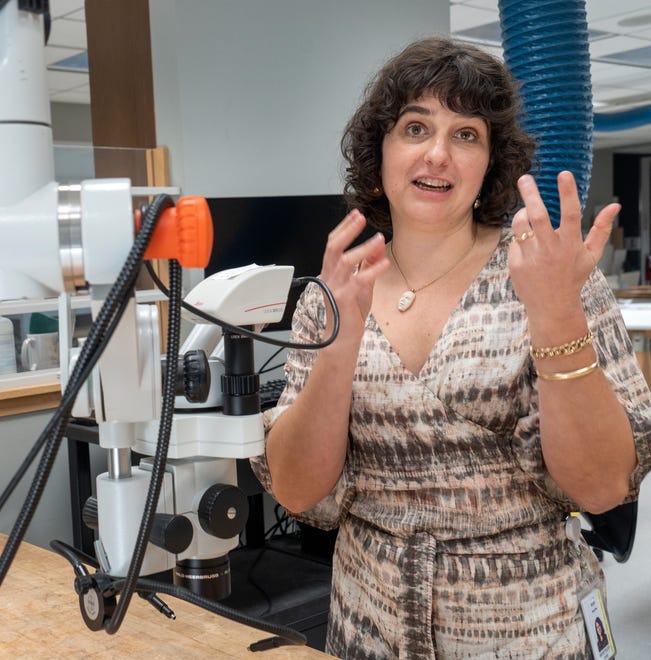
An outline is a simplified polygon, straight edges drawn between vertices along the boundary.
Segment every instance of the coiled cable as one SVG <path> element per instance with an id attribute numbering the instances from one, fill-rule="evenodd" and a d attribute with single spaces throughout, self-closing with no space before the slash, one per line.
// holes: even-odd
<path id="1" fill-rule="evenodd" d="M 136 587 L 150 536 L 155 512 L 157 507 L 164 474 L 173 419 L 176 381 L 176 360 L 167 360 L 164 382 L 163 399 L 156 448 L 147 496 L 133 553 L 119 601 L 113 614 L 105 624 L 106 633 L 113 634 L 119 630 Z M 170 260 L 169 265 L 170 286 L 167 342 L 169 355 L 178 355 L 181 317 L 180 307 L 182 284 L 181 268 L 177 260 Z"/>

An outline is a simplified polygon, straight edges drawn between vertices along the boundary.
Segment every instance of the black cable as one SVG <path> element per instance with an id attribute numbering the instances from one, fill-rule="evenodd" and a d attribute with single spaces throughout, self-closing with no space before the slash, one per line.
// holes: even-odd
<path id="1" fill-rule="evenodd" d="M 260 375 L 264 374 L 269 373 L 278 369 L 284 368 L 285 364 L 286 363 L 279 363 L 271 367 L 270 367 L 262 371 L 258 371 L 259 376 Z"/>
<path id="2" fill-rule="evenodd" d="M 63 396 L 58 408 L 22 463 L 0 496 L 0 512 L 9 498 L 39 453 L 51 433 L 58 414 L 67 404 L 67 396 Z M 82 360 L 81 353 L 78 359 L 78 364 L 84 365 L 75 377 L 68 381 L 78 380 L 83 384 L 89 376 L 106 346 L 119 322 L 129 302 L 129 297 L 125 296 L 97 348 L 88 359 Z M 78 389 L 73 394 L 78 395 Z"/>
<path id="3" fill-rule="evenodd" d="M 283 348 L 303 350 L 316 350 L 324 348 L 333 343 L 339 333 L 340 319 L 337 305 L 331 292 L 325 283 L 317 277 L 305 276 L 298 278 L 293 278 L 291 287 L 302 286 L 306 283 L 313 282 L 319 286 L 326 296 L 333 310 L 333 329 L 330 337 L 323 341 L 312 344 L 306 344 L 279 340 L 262 333 L 257 333 L 246 328 L 233 325 L 201 310 L 184 301 L 181 302 L 181 306 L 195 315 L 211 323 L 231 332 Z M 167 296 L 169 295 L 165 285 L 156 274 L 151 266 L 147 262 L 146 267 L 156 286 Z"/>
<path id="4" fill-rule="evenodd" d="M 277 531 L 280 532 L 279 536 L 287 536 L 289 533 L 288 529 L 292 523 L 293 519 L 284 508 L 281 504 L 276 504 L 274 508 L 274 514 L 276 521 L 264 534 L 265 540 L 273 537 Z M 280 516 L 279 513 L 282 509 L 282 513 Z"/>
<path id="5" fill-rule="evenodd" d="M 288 512 L 281 505 L 277 503 L 274 508 L 274 514 L 282 536 L 288 535 L 290 525 L 292 524 L 293 518 L 291 518 Z"/>
<path id="6" fill-rule="evenodd" d="M 93 557 L 62 541 L 56 540 L 52 540 L 50 543 L 50 547 L 56 552 L 68 560 L 72 565 L 76 573 L 79 566 L 86 564 L 98 570 L 100 569 L 99 562 Z"/>
<path id="7" fill-rule="evenodd" d="M 30 452 L 12 479 L 0 498 L 0 511 L 3 506 L 45 443 L 59 423 L 63 416 L 69 417 L 69 412 L 81 386 L 86 380 L 102 353 L 119 322 L 129 302 L 129 289 L 132 289 L 140 267 L 127 266 L 128 260 L 111 290 L 96 320 L 91 327 L 77 362 L 70 377 L 61 402 Z M 142 248 L 143 255 L 154 227 L 148 232 L 143 223 L 145 243 L 144 247 L 134 245 L 131 255 Z M 119 304 L 118 309 L 114 312 L 114 300 Z"/>
<path id="8" fill-rule="evenodd" d="M 0 585 L 2 584 L 37 507 L 50 474 L 64 433 L 67 427 L 74 401 L 83 383 L 79 375 L 87 366 L 90 359 L 99 359 L 98 348 L 102 343 L 107 328 L 111 326 L 117 310 L 127 308 L 123 304 L 124 298 L 133 288 L 143 259 L 144 253 L 153 233 L 158 218 L 164 209 L 174 204 L 170 196 L 160 195 L 155 198 L 144 216 L 141 229 L 137 236 L 121 271 L 109 292 L 96 320 L 92 325 L 59 406 L 42 434 L 44 448 L 36 473 L 21 509 L 0 556 Z"/>
<path id="9" fill-rule="evenodd" d="M 124 296 L 108 327 L 105 332 L 103 337 L 99 337 L 99 332 L 92 334 L 95 324 L 91 329 L 66 388 L 63 396 L 58 407 L 27 456 L 0 497 L 0 511 L 17 485 L 54 429 L 62 414 L 64 414 L 68 404 L 73 404 L 79 389 L 76 385 L 77 381 L 82 385 L 90 374 L 118 324 L 125 309 L 129 302 L 129 296 Z M 99 317 L 96 323 L 98 328 L 102 327 Z"/>
<path id="10" fill-rule="evenodd" d="M 278 356 L 283 349 L 283 346 L 274 351 L 272 354 L 261 366 L 258 371 L 258 375 L 259 374 L 267 373 L 283 366 L 283 362 L 277 365 L 268 369 L 265 369 L 270 362 L 277 356 Z"/>
<path id="11" fill-rule="evenodd" d="M 111 617 L 103 626 L 107 634 L 114 634 L 119 630 L 134 592 L 136 591 L 138 579 L 149 541 L 164 476 L 174 412 L 174 405 L 176 394 L 176 359 L 167 359 L 162 408 L 159 424 L 157 444 L 151 474 L 149 487 L 137 539 L 121 596 Z M 170 260 L 169 265 L 170 289 L 169 301 L 167 349 L 168 356 L 178 356 L 181 318 L 182 270 L 177 260 Z"/>
<path id="12" fill-rule="evenodd" d="M 278 635 L 283 638 L 280 645 L 288 643 L 299 645 L 306 645 L 306 638 L 301 633 L 291 628 L 252 617 L 220 603 L 196 594 L 187 589 L 170 584 L 142 578 L 138 580 L 137 587 L 139 591 L 161 593 L 173 596 L 212 612 L 248 626 Z M 112 586 L 119 587 L 121 582 L 117 581 Z"/>
<path id="13" fill-rule="evenodd" d="M 75 370 L 57 410 L 37 441 L 27 459 L 34 459 L 41 447 L 45 446 L 37 471 L 22 508 L 6 543 L 0 561 L 0 583 L 1 585 L 11 564 L 42 495 L 43 490 L 48 479 L 62 438 L 68 423 L 76 396 L 83 382 L 79 380 L 78 375 L 81 371 Z M 3 505 L 20 479 L 17 478 L 21 470 L 20 468 L 3 494 Z M 94 365 L 101 353 L 95 352 L 91 361 Z M 78 365 L 89 365 L 89 361 L 80 359 Z M 26 460 L 21 467 L 24 473 L 28 466 Z"/>
<path id="14" fill-rule="evenodd" d="M 139 594 L 155 594 L 160 593 L 167 594 L 216 614 L 254 628 L 281 636 L 284 639 L 274 643 L 280 645 L 289 643 L 297 645 L 306 645 L 306 637 L 299 632 L 286 626 L 265 621 L 257 617 L 252 617 L 220 603 L 197 594 L 186 588 L 176 585 L 144 578 L 139 578 L 136 582 L 136 588 Z M 54 541 L 50 544 L 52 549 L 66 559 L 76 570 L 82 564 L 98 565 L 95 560 L 79 550 L 60 541 Z M 126 579 L 114 578 L 99 572 L 99 574 L 111 580 L 111 590 L 118 593 L 124 588 Z"/>

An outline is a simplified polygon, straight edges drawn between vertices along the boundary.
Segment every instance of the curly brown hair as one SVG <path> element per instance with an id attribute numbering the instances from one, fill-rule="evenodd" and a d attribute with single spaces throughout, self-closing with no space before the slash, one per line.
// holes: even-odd
<path id="1" fill-rule="evenodd" d="M 341 150 L 347 163 L 344 194 L 349 207 L 359 209 L 376 229 L 391 230 L 391 220 L 388 201 L 381 189 L 382 146 L 384 137 L 394 126 L 401 110 L 407 104 L 430 92 L 451 111 L 483 118 L 487 123 L 490 139 L 490 162 L 481 190 L 481 204 L 474 211 L 475 222 L 501 226 L 519 206 L 520 200 L 516 179 L 531 170 L 534 160 L 535 141 L 520 128 L 518 117 L 523 110 L 517 82 L 506 67 L 496 58 L 474 46 L 439 37 L 433 37 L 414 42 L 386 63 L 367 87 L 363 101 L 347 125 L 341 143 Z"/>

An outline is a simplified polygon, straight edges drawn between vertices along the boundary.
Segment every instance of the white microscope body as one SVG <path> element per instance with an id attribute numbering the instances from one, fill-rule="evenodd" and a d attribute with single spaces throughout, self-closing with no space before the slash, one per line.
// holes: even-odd
<path id="1" fill-rule="evenodd" d="M 247 499 L 237 488 L 237 460 L 259 455 L 264 449 L 264 432 L 257 391 L 257 376 L 253 373 L 253 340 L 222 331 L 215 325 L 197 325 L 181 348 L 180 355 L 199 349 L 209 355 L 211 387 L 206 403 L 189 404 L 178 395 L 177 406 L 182 408 L 173 417 L 166 473 L 157 513 L 183 517 L 193 525 L 189 545 L 181 550 L 172 537 L 167 548 L 150 543 L 141 572 L 147 574 L 173 569 L 176 582 L 204 595 L 220 598 L 228 595 L 229 587 L 227 553 L 236 547 L 248 513 Z M 130 450 L 146 455 L 155 454 L 160 414 L 142 415 L 128 404 L 135 399 L 142 379 L 124 379 L 125 364 L 120 343 L 113 340 L 104 355 L 111 366 L 95 377 L 89 398 L 79 401 L 72 414 L 94 410 L 100 431 L 100 445 L 109 451 L 109 471 L 97 478 L 98 539 L 96 543 L 97 555 L 107 574 L 122 575 L 127 571 L 138 532 L 142 509 L 136 502 L 144 502 L 149 484 L 150 468 L 148 459 L 136 467 L 131 467 Z M 235 326 L 259 326 L 282 319 L 293 272 L 292 266 L 251 266 L 215 274 L 201 282 L 186 297 L 186 301 Z M 118 418 L 104 419 L 106 408 L 99 410 L 94 403 L 111 397 L 104 384 L 104 377 L 113 381 L 125 408 Z M 149 341 L 140 344 L 139 373 L 146 373 L 145 365 L 161 365 L 157 340 Z M 145 319 L 143 334 L 148 334 L 156 326 Z M 161 382 L 160 372 L 151 379 L 151 386 Z M 159 391 L 151 399 L 151 403 L 161 401 Z"/>

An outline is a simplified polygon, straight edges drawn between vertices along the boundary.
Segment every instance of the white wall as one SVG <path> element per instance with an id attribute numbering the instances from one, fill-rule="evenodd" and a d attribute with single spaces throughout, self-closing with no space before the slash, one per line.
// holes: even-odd
<path id="1" fill-rule="evenodd" d="M 66 442 L 64 441 L 54 464 L 52 474 L 43 492 L 40 503 L 31 524 L 26 533 L 25 540 L 43 547 L 48 547 L 50 540 L 57 539 L 72 543 L 72 530 Z M 3 491 L 22 462 L 52 415 L 52 410 L 43 412 L 5 417 L 0 421 L 0 453 L 2 460 L 0 467 L 0 486 Z M 11 531 L 22 506 L 32 480 L 38 459 L 0 513 L 0 531 L 6 533 Z"/>
<path id="2" fill-rule="evenodd" d="M 445 0 L 412 0 L 408 3 L 385 0 L 157 0 L 150 5 L 157 142 L 170 148 L 172 179 L 185 193 L 220 197 L 325 194 L 341 192 L 339 141 L 345 124 L 357 103 L 370 75 L 392 54 L 417 37 L 449 33 L 449 3 Z"/>

